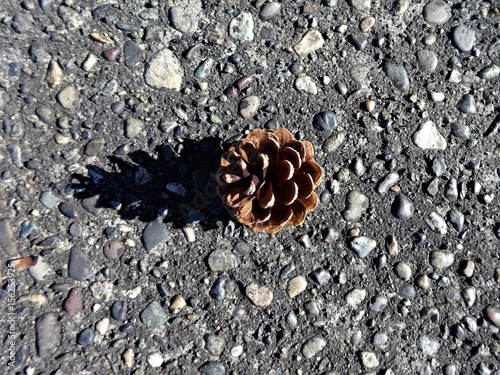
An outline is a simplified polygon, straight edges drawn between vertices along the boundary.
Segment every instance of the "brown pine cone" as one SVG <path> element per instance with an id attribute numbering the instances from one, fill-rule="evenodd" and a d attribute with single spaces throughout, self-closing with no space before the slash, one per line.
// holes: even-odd
<path id="1" fill-rule="evenodd" d="M 252 130 L 248 135 L 232 145 L 228 151 L 222 155 L 220 168 L 217 173 L 217 192 L 223 201 L 223 205 L 235 219 L 248 226 L 255 231 L 266 231 L 271 234 L 278 232 L 287 224 L 294 226 L 302 224 L 307 213 L 315 208 L 318 203 L 317 197 L 314 191 L 321 181 L 323 172 L 321 167 L 314 161 L 313 145 L 309 142 L 296 140 L 288 130 L 282 128 L 274 131 L 266 131 L 259 129 Z"/>

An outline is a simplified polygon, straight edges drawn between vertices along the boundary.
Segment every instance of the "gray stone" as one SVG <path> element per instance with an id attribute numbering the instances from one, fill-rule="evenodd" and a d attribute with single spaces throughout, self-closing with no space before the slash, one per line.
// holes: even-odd
<path id="1" fill-rule="evenodd" d="M 360 361 L 363 366 L 367 368 L 374 368 L 379 366 L 379 362 L 374 352 L 361 351 L 359 357 L 360 355 Z"/>
<path id="2" fill-rule="evenodd" d="M 323 150 L 328 153 L 331 153 L 335 151 L 341 146 L 344 141 L 346 137 L 347 133 L 345 130 L 341 130 L 337 132 L 331 137 L 326 140 L 323 145 Z M 356 171 L 359 172 L 359 170 Z"/>
<path id="3" fill-rule="evenodd" d="M 104 138 L 100 137 L 95 137 L 88 142 L 85 147 L 84 152 L 85 155 L 91 157 L 97 156 L 102 150 L 104 146 Z"/>
<path id="4" fill-rule="evenodd" d="M 148 252 L 154 249 L 168 238 L 170 234 L 162 220 L 162 217 L 159 217 L 154 220 L 148 223 L 145 228 L 142 234 L 142 241 L 145 247 Z"/>
<path id="5" fill-rule="evenodd" d="M 0 219 L 0 246 L 5 253 L 10 257 L 16 257 L 20 255 L 17 249 L 17 243 L 12 232 L 12 228 L 9 219 Z"/>
<path id="6" fill-rule="evenodd" d="M 68 272 L 69 276 L 75 280 L 84 282 L 89 276 L 91 265 L 91 261 L 88 255 L 79 249 L 75 247 L 70 249 L 70 255 L 68 267 Z"/>
<path id="7" fill-rule="evenodd" d="M 394 267 L 394 271 L 397 277 L 404 281 L 408 281 L 411 278 L 412 274 L 411 268 L 409 264 L 405 262 L 401 261 L 396 263 Z"/>
<path id="8" fill-rule="evenodd" d="M 470 94 L 466 94 L 459 100 L 456 106 L 457 109 L 461 112 L 467 114 L 475 114 L 477 110 L 476 104 L 474 96 Z"/>
<path id="9" fill-rule="evenodd" d="M 499 66 L 494 64 L 490 64 L 482 69 L 478 72 L 478 76 L 482 79 L 493 79 L 499 76 L 500 74 L 500 68 Z"/>
<path id="10" fill-rule="evenodd" d="M 438 269 L 442 269 L 450 267 L 454 262 L 454 255 L 452 252 L 443 250 L 437 250 L 430 253 L 429 260 L 430 265 Z"/>
<path id="11" fill-rule="evenodd" d="M 150 328 L 154 329 L 163 325 L 167 322 L 168 316 L 163 308 L 160 303 L 156 301 L 152 301 L 140 314 L 141 322 Z"/>
<path id="12" fill-rule="evenodd" d="M 264 286 L 261 286 L 253 282 L 248 285 L 245 289 L 245 293 L 248 299 L 256 306 L 260 307 L 264 307 L 269 306 L 272 301 L 273 297 L 273 292 L 268 288 Z"/>
<path id="13" fill-rule="evenodd" d="M 149 62 L 146 67 L 145 74 L 145 83 L 156 89 L 169 89 L 177 91 L 180 91 L 183 82 L 184 72 L 180 62 L 173 52 L 167 49 L 164 49 L 157 53 Z"/>
<path id="14" fill-rule="evenodd" d="M 376 184 L 375 191 L 380 195 L 385 195 L 391 187 L 395 185 L 398 180 L 399 182 L 399 174 L 395 172 L 389 172 L 388 174 L 378 181 L 377 186 Z"/>
<path id="15" fill-rule="evenodd" d="M 465 219 L 463 213 L 460 212 L 457 208 L 453 207 L 448 211 L 447 216 L 448 220 L 453 227 L 456 231 L 460 232 L 463 230 L 464 220 Z"/>
<path id="16" fill-rule="evenodd" d="M 369 200 L 367 196 L 361 192 L 357 190 L 352 190 L 347 194 L 346 199 L 346 208 L 341 212 L 342 216 L 346 221 L 350 222 L 354 222 L 360 219 L 365 212 L 369 205 Z"/>
<path id="17" fill-rule="evenodd" d="M 488 320 L 498 328 L 500 328 L 500 310 L 491 306 L 489 306 L 485 308 L 484 313 Z"/>
<path id="18" fill-rule="evenodd" d="M 51 191 L 43 191 L 40 195 L 39 200 L 44 206 L 50 209 L 51 209 L 57 206 L 60 202 L 59 198 L 54 195 Z"/>
<path id="19" fill-rule="evenodd" d="M 213 361 L 207 361 L 198 368 L 199 372 L 205 375 L 225 375 L 226 372 L 223 364 L 219 362 Z"/>
<path id="20" fill-rule="evenodd" d="M 229 28 L 229 33 L 230 37 L 238 41 L 243 42 L 251 42 L 254 38 L 254 22 L 251 13 L 247 12 L 241 12 L 230 21 Z"/>
<path id="21" fill-rule="evenodd" d="M 323 337 L 319 336 L 314 336 L 305 341 L 302 347 L 301 351 L 305 358 L 309 359 L 313 357 L 326 347 L 327 342 Z"/>
<path id="22" fill-rule="evenodd" d="M 459 50 L 463 52 L 467 52 L 471 51 L 473 47 L 476 40 L 475 34 L 475 30 L 472 29 L 463 25 L 458 25 L 453 31 L 452 35 L 452 39 L 455 45 Z"/>
<path id="23" fill-rule="evenodd" d="M 80 105 L 80 101 L 78 91 L 74 85 L 69 85 L 63 89 L 57 94 L 57 98 L 60 104 L 65 108 L 70 110 L 74 110 L 78 109 Z"/>
<path id="24" fill-rule="evenodd" d="M 329 131 L 334 130 L 337 126 L 337 118 L 334 112 L 330 111 L 324 111 L 318 113 L 314 115 L 313 120 L 313 126 L 316 130 L 325 131 Z"/>
<path id="25" fill-rule="evenodd" d="M 424 149 L 444 150 L 447 148 L 447 144 L 446 140 L 439 131 L 433 121 L 428 120 L 421 124 L 415 133 L 413 134 L 412 139 L 415 145 L 420 148 L 426 150 Z"/>
<path id="26" fill-rule="evenodd" d="M 104 254 L 108 259 L 112 260 L 116 260 L 120 258 L 123 254 L 125 250 L 125 247 L 120 241 L 116 240 L 109 240 L 103 247 Z"/>
<path id="27" fill-rule="evenodd" d="M 310 76 L 306 75 L 302 75 L 302 76 L 296 78 L 294 86 L 299 91 L 311 94 L 316 95 L 318 92 L 316 84 L 312 78 Z"/>
<path id="28" fill-rule="evenodd" d="M 383 69 L 386 76 L 390 79 L 393 84 L 400 92 L 404 93 L 408 92 L 410 86 L 410 82 L 408 77 L 407 72 L 403 65 L 399 64 L 385 63 Z"/>
<path id="29" fill-rule="evenodd" d="M 134 42 L 128 39 L 123 48 L 124 54 L 125 65 L 129 68 L 131 68 L 143 61 L 143 54 L 141 48 Z"/>
<path id="30" fill-rule="evenodd" d="M 251 95 L 244 98 L 240 101 L 239 106 L 239 112 L 240 116 L 246 119 L 250 118 L 256 114 L 260 104 L 260 100 L 258 96 Z"/>
<path id="31" fill-rule="evenodd" d="M 281 4 L 277 2 L 272 2 L 270 3 L 265 3 L 261 8 L 259 14 L 259 18 L 262 20 L 268 20 L 272 18 L 277 15 L 280 11 L 281 7 Z"/>
<path id="32" fill-rule="evenodd" d="M 377 242 L 373 239 L 363 236 L 359 236 L 349 240 L 348 244 L 350 249 L 355 252 L 358 257 L 362 259 L 366 258 L 370 253 L 377 246 Z"/>
<path id="33" fill-rule="evenodd" d="M 212 333 L 205 335 L 204 339 L 205 343 L 205 347 L 206 349 L 211 355 L 216 356 L 220 356 L 222 353 L 224 349 L 225 344 L 225 340 L 223 336 L 214 334 L 215 333 Z"/>
<path id="34" fill-rule="evenodd" d="M 458 189 L 457 182 L 456 178 L 452 177 L 448 181 L 445 185 L 444 190 L 444 194 L 445 198 L 452 202 L 456 201 L 458 198 Z"/>
<path id="35" fill-rule="evenodd" d="M 324 285 L 325 285 L 329 282 L 331 278 L 331 273 L 326 270 L 322 268 L 317 269 L 311 273 L 310 277 L 318 284 L 323 286 Z"/>
<path id="36" fill-rule="evenodd" d="M 432 170 L 435 175 L 435 176 L 439 177 L 443 175 L 447 168 L 447 166 L 444 159 L 440 156 L 436 156 L 433 160 L 432 165 Z"/>
<path id="37" fill-rule="evenodd" d="M 345 299 L 346 303 L 351 306 L 356 306 L 364 300 L 366 296 L 366 289 L 355 288 L 351 290 L 346 294 Z"/>
<path id="38" fill-rule="evenodd" d="M 190 14 L 188 10 L 177 6 L 174 6 L 169 9 L 169 19 L 173 27 L 177 30 L 185 34 L 192 35 L 198 28 L 198 19 L 194 14 Z"/>
<path id="39" fill-rule="evenodd" d="M 224 271 L 236 268 L 238 267 L 238 260 L 236 256 L 232 252 L 228 250 L 215 250 L 209 255 L 208 260 L 208 265 L 212 271 Z"/>
<path id="40" fill-rule="evenodd" d="M 391 206 L 391 211 L 392 215 L 401 220 L 407 220 L 413 217 L 414 211 L 414 205 L 403 193 L 399 193 L 401 194 L 396 195 Z"/>
<path id="41" fill-rule="evenodd" d="M 76 11 L 68 6 L 61 5 L 57 9 L 57 13 L 58 15 L 69 29 L 78 29 L 83 27 L 88 21 Z"/>
<path id="42" fill-rule="evenodd" d="M 42 358 L 45 359 L 52 357 L 60 347 L 61 339 L 61 325 L 58 320 L 58 316 L 56 312 L 50 312 L 43 314 L 37 318 L 35 330 L 36 332 L 36 346 L 38 355 Z"/>
<path id="43" fill-rule="evenodd" d="M 144 127 L 144 123 L 141 120 L 133 118 L 129 118 L 125 120 L 124 127 L 124 133 L 125 137 L 129 138 L 134 138 L 139 135 L 142 131 Z"/>
<path id="44" fill-rule="evenodd" d="M 305 34 L 299 42 L 293 48 L 299 57 L 303 58 L 321 48 L 324 44 L 324 40 L 321 34 L 318 30 L 310 30 Z"/>
<path id="45" fill-rule="evenodd" d="M 386 296 L 380 295 L 376 295 L 372 300 L 370 304 L 370 310 L 377 312 L 381 312 L 382 311 L 387 307 L 388 303 L 388 299 Z"/>
<path id="46" fill-rule="evenodd" d="M 417 339 L 417 347 L 421 350 L 423 354 L 429 356 L 433 356 L 438 351 L 440 347 L 440 343 L 436 340 L 430 338 L 426 336 L 422 336 Z"/>
<path id="47" fill-rule="evenodd" d="M 47 124 L 52 124 L 55 120 L 55 115 L 53 109 L 48 107 L 43 106 L 35 109 L 35 113 L 40 120 Z"/>
<path id="48" fill-rule="evenodd" d="M 451 8 L 445 1 L 441 0 L 431 0 L 423 7 L 423 14 L 424 20 L 432 26 L 441 25 L 445 23 L 450 19 L 451 15 Z"/>
<path id="49" fill-rule="evenodd" d="M 434 211 L 426 217 L 423 219 L 431 230 L 438 234 L 444 235 L 447 233 L 447 229 L 448 229 L 445 221 L 438 213 Z"/>
<path id="50" fill-rule="evenodd" d="M 91 344 L 93 342 L 94 336 L 94 332 L 91 328 L 87 328 L 79 333 L 77 339 L 77 343 L 82 346 L 86 346 Z"/>
<path id="51" fill-rule="evenodd" d="M 208 57 L 210 58 L 205 59 L 197 68 L 194 73 L 194 76 L 199 79 L 203 80 L 207 78 L 211 72 L 212 69 L 215 62 L 212 58 Z"/>
<path id="52" fill-rule="evenodd" d="M 347 3 L 352 7 L 359 11 L 364 13 L 368 13 L 370 11 L 371 7 L 371 0 L 347 0 Z"/>

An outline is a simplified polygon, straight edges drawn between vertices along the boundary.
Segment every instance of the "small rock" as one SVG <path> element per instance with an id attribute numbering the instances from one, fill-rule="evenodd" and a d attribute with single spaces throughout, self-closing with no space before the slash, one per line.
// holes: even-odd
<path id="1" fill-rule="evenodd" d="M 425 216 L 424 220 L 430 229 L 436 233 L 443 235 L 447 234 L 447 229 L 448 229 L 445 221 L 438 213 L 434 211 L 426 217 Z"/>
<path id="2" fill-rule="evenodd" d="M 463 25 L 458 25 L 454 30 L 452 34 L 452 38 L 453 42 L 458 49 L 463 52 L 467 52 L 471 51 L 474 45 L 476 39 L 475 36 L 475 30 L 474 30 Z"/>
<path id="3" fill-rule="evenodd" d="M 89 276 L 91 265 L 91 261 L 88 255 L 79 249 L 73 246 L 70 251 L 70 255 L 68 267 L 68 272 L 69 276 L 75 280 L 84 282 Z"/>
<path id="4" fill-rule="evenodd" d="M 409 79 L 406 70 L 403 65 L 398 64 L 386 63 L 384 66 L 384 72 L 398 90 L 404 93 L 408 92 L 410 85 Z"/>
<path id="5" fill-rule="evenodd" d="M 294 298 L 295 297 L 299 294 L 306 290 L 307 284 L 307 280 L 302 274 L 291 279 L 288 284 L 287 292 L 290 298 Z"/>
<path id="6" fill-rule="evenodd" d="M 360 361 L 363 366 L 367 368 L 374 368 L 379 366 L 379 362 L 375 354 L 376 353 L 363 351 L 360 354 Z"/>
<path id="7" fill-rule="evenodd" d="M 326 347 L 327 342 L 323 337 L 319 336 L 314 336 L 304 342 L 304 343 L 301 350 L 302 354 L 305 358 L 309 359 L 313 357 Z"/>
<path id="8" fill-rule="evenodd" d="M 61 341 L 61 325 L 55 312 L 49 312 L 42 315 L 36 319 L 36 325 L 35 329 L 36 333 L 36 346 L 38 355 L 42 358 L 50 358 L 59 349 Z"/>
<path id="9" fill-rule="evenodd" d="M 230 37 L 238 41 L 243 42 L 251 42 L 254 38 L 254 22 L 251 13 L 247 12 L 241 12 L 230 21 L 229 26 L 229 33 Z"/>
<path id="10" fill-rule="evenodd" d="M 453 207 L 449 210 L 447 214 L 447 218 L 450 223 L 457 232 L 461 232 L 463 230 L 464 220 L 465 219 L 463 214 L 462 214 L 457 208 Z"/>
<path id="11" fill-rule="evenodd" d="M 500 310 L 491 306 L 485 307 L 484 314 L 488 320 L 498 328 L 500 328 Z"/>
<path id="12" fill-rule="evenodd" d="M 134 363 L 135 355 L 134 350 L 131 348 L 127 348 L 122 355 L 122 360 L 123 358 L 124 363 L 128 368 L 132 368 Z"/>
<path id="13" fill-rule="evenodd" d="M 455 122 L 451 124 L 451 134 L 456 137 L 458 138 L 467 139 L 470 137 L 470 127 L 466 125 L 460 124 Z"/>
<path id="14" fill-rule="evenodd" d="M 205 341 L 205 347 L 210 354 L 217 357 L 221 355 L 224 349 L 225 344 L 225 340 L 224 337 L 212 333 L 205 335 L 204 339 Z"/>
<path id="15" fill-rule="evenodd" d="M 125 320 L 126 319 L 127 311 L 127 302 L 124 300 L 118 300 L 113 303 L 111 307 L 111 315 L 113 319 L 120 322 Z"/>
<path id="16" fill-rule="evenodd" d="M 56 60 L 51 60 L 48 66 L 48 67 L 46 75 L 45 80 L 50 88 L 54 88 L 61 84 L 63 81 L 63 73 L 62 69 L 59 64 Z"/>
<path id="17" fill-rule="evenodd" d="M 185 34 L 190 35 L 194 33 L 198 28 L 198 20 L 196 16 L 189 13 L 189 11 L 178 6 L 172 6 L 169 10 L 169 19 L 173 27 L 177 30 Z"/>
<path id="18" fill-rule="evenodd" d="M 281 7 L 281 4 L 277 2 L 272 2 L 270 3 L 265 3 L 261 8 L 259 13 L 259 17 L 260 19 L 265 21 L 270 19 L 277 15 L 280 11 Z"/>
<path id="19" fill-rule="evenodd" d="M 381 312 L 382 311 L 387 307 L 388 303 L 388 299 L 386 296 L 380 295 L 376 295 L 372 300 L 370 304 L 370 310 L 377 312 Z"/>
<path id="20" fill-rule="evenodd" d="M 149 62 L 146 67 L 145 74 L 145 83 L 156 89 L 171 89 L 176 91 L 180 91 L 182 85 L 184 73 L 182 66 L 180 62 L 173 52 L 167 49 L 164 49 L 156 54 Z"/>
<path id="21" fill-rule="evenodd" d="M 441 25 L 445 23 L 450 19 L 451 15 L 451 8 L 445 1 L 441 0 L 431 0 L 423 7 L 423 14 L 424 20 L 432 26 Z"/>
<path id="22" fill-rule="evenodd" d="M 76 287 L 72 289 L 71 290 L 68 297 L 65 301 L 63 305 L 64 310 L 70 315 L 74 315 L 78 313 L 82 310 L 83 306 L 83 291 L 82 287 Z"/>
<path id="23" fill-rule="evenodd" d="M 60 203 L 59 198 L 54 195 L 51 191 L 43 191 L 40 195 L 39 200 L 44 206 L 50 209 L 54 208 L 55 207 Z"/>
<path id="24" fill-rule="evenodd" d="M 74 204 L 70 202 L 63 202 L 59 204 L 59 209 L 61 213 L 65 216 L 69 218 L 77 218 L 78 216 L 78 212 L 77 212 L 75 204 Z"/>
<path id="25" fill-rule="evenodd" d="M 344 141 L 346 137 L 347 133 L 345 130 L 342 130 L 337 132 L 331 137 L 326 140 L 323 145 L 323 150 L 326 152 L 330 153 L 334 152 L 341 146 Z"/>
<path id="26" fill-rule="evenodd" d="M 396 263 L 394 267 L 394 271 L 397 277 L 404 281 L 406 281 L 410 279 L 412 275 L 411 267 L 405 262 L 400 261 Z"/>
<path id="27" fill-rule="evenodd" d="M 345 299 L 346 303 L 351 306 L 356 306 L 364 300 L 366 296 L 366 290 L 364 289 L 354 288 L 346 294 Z"/>
<path id="28" fill-rule="evenodd" d="M 40 120 L 47 124 L 52 124 L 55 120 L 55 116 L 54 112 L 51 108 L 43 106 L 35 108 L 35 113 Z"/>
<path id="29" fill-rule="evenodd" d="M 438 269 L 442 269 L 450 267 L 454 262 L 454 255 L 452 252 L 443 250 L 437 250 L 430 253 L 429 261 L 430 265 Z"/>
<path id="30" fill-rule="evenodd" d="M 39 255 L 37 258 L 37 260 L 36 264 L 28 269 L 28 271 L 33 278 L 38 281 L 42 281 L 48 276 L 53 273 L 53 271 L 49 263 L 45 261 L 43 257 Z"/>
<path id="31" fill-rule="evenodd" d="M 92 343 L 94 338 L 94 332 L 91 328 L 87 328 L 78 334 L 77 341 L 78 344 L 82 346 L 86 346 Z"/>
<path id="32" fill-rule="evenodd" d="M 78 109 L 80 105 L 80 101 L 78 91 L 74 85 L 70 85 L 63 89 L 57 94 L 57 98 L 60 104 L 65 108 L 70 110 L 74 110 Z"/>
<path id="33" fill-rule="evenodd" d="M 100 137 L 95 137 L 89 141 L 85 147 L 84 152 L 85 155 L 91 157 L 97 156 L 102 150 L 104 146 L 104 138 Z"/>
<path id="34" fill-rule="evenodd" d="M 259 285 L 253 282 L 246 287 L 245 292 L 246 295 L 254 305 L 260 307 L 264 307 L 269 306 L 273 298 L 273 292 L 268 288 L 263 286 L 259 286 Z"/>
<path id="35" fill-rule="evenodd" d="M 492 64 L 485 67 L 478 72 L 478 76 L 482 79 L 488 79 L 486 80 L 497 78 L 500 74 L 500 67 L 494 64 Z"/>
<path id="36" fill-rule="evenodd" d="M 348 222 L 353 222 L 358 221 L 361 217 L 366 211 L 369 205 L 369 200 L 367 196 L 361 192 L 357 190 L 351 190 L 346 197 L 346 208 L 341 213 L 343 218 Z"/>
<path id="37" fill-rule="evenodd" d="M 226 372 L 223 364 L 219 362 L 211 361 L 207 361 L 198 368 L 199 372 L 206 375 L 225 375 Z"/>
<path id="38" fill-rule="evenodd" d="M 477 110 L 476 104 L 474 96 L 470 94 L 465 94 L 459 101 L 456 106 L 457 109 L 461 112 L 467 114 L 475 114 Z"/>
<path id="39" fill-rule="evenodd" d="M 318 92 L 316 84 L 311 77 L 306 75 L 302 75 L 295 80 L 295 88 L 300 91 L 315 95 L 318 93 Z"/>
<path id="40" fill-rule="evenodd" d="M 169 307 L 170 312 L 174 314 L 176 314 L 186 307 L 187 305 L 185 299 L 180 295 L 174 296 Z"/>
<path id="41" fill-rule="evenodd" d="M 108 259 L 112 260 L 116 260 L 120 258 L 123 254 L 125 249 L 125 247 L 120 241 L 114 240 L 110 240 L 105 244 L 103 248 L 104 254 Z"/>
<path id="42" fill-rule="evenodd" d="M 163 222 L 161 217 L 159 217 L 147 224 L 142 234 L 142 241 L 145 247 L 148 252 L 155 248 L 167 239 L 170 235 L 168 230 Z"/>
<path id="43" fill-rule="evenodd" d="M 309 54 L 321 48 L 324 44 L 324 40 L 321 34 L 318 30 L 310 30 L 303 36 L 300 42 L 293 47 L 294 51 L 296 52 L 299 57 L 304 58 Z"/>
<path id="44" fill-rule="evenodd" d="M 445 139 L 438 130 L 436 126 L 432 121 L 428 120 L 421 124 L 416 132 L 413 134 L 412 139 L 415 145 L 420 148 L 424 149 L 445 150 L 447 146 L 447 143 Z"/>
<path id="45" fill-rule="evenodd" d="M 104 335 L 107 331 L 109 327 L 110 319 L 106 317 L 101 319 L 96 323 L 96 330 L 99 334 Z"/>
<path id="46" fill-rule="evenodd" d="M 14 238 L 11 227 L 9 219 L 0 219 L 0 246 L 6 254 L 10 257 L 16 257 L 20 255 L 17 249 L 17 242 Z"/>
<path id="47" fill-rule="evenodd" d="M 367 257 L 373 249 L 375 249 L 377 245 L 376 241 L 367 237 L 361 236 L 359 237 L 355 237 L 348 242 L 349 248 L 356 253 L 359 258 L 363 259 Z"/>
<path id="48" fill-rule="evenodd" d="M 138 119 L 133 118 L 129 118 L 125 120 L 124 127 L 124 133 L 125 137 L 130 138 L 134 138 L 139 135 L 142 131 L 144 127 L 144 125 L 142 121 Z"/>
<path id="49" fill-rule="evenodd" d="M 347 3 L 352 7 L 359 11 L 364 13 L 368 13 L 370 11 L 371 7 L 371 0 L 348 0 Z"/>
<path id="50" fill-rule="evenodd" d="M 385 195 L 391 187 L 395 185 L 399 180 L 399 174 L 395 172 L 389 172 L 388 174 L 378 181 L 377 186 L 376 184 L 375 191 L 380 195 Z"/>
<path id="51" fill-rule="evenodd" d="M 320 112 L 316 114 L 313 118 L 313 127 L 317 130 L 323 131 L 327 131 L 334 130 L 337 126 L 337 118 L 335 114 L 333 112 L 329 111 L 324 111 L 326 112 Z"/>
<path id="52" fill-rule="evenodd" d="M 375 23 L 375 18 L 372 16 L 368 16 L 361 20 L 359 27 L 360 31 L 364 33 L 368 32 L 371 29 Z"/>
<path id="53" fill-rule="evenodd" d="M 438 60 L 434 52 L 428 50 L 422 49 L 418 51 L 417 52 L 417 58 L 419 65 L 421 71 L 425 73 L 432 73 L 436 70 L 438 62 Z"/>
<path id="54" fill-rule="evenodd" d="M 222 278 L 218 278 L 214 283 L 209 293 L 210 297 L 217 301 L 221 301 L 225 299 L 226 292 L 225 289 L 226 279 Z"/>
<path id="55" fill-rule="evenodd" d="M 82 68 L 87 72 L 91 71 L 98 61 L 98 57 L 91 53 L 90 52 L 87 56 L 87 57 L 83 63 Z"/>
<path id="56" fill-rule="evenodd" d="M 168 317 L 165 311 L 158 301 L 152 301 L 140 314 L 140 318 L 142 323 L 152 329 L 159 327 L 166 323 Z"/>
<path id="57" fill-rule="evenodd" d="M 232 269 L 238 268 L 238 260 L 236 256 L 232 252 L 228 250 L 215 250 L 209 255 L 208 260 L 208 265 L 212 271 L 226 271 Z"/>
<path id="58" fill-rule="evenodd" d="M 252 116 L 256 114 L 257 110 L 259 109 L 260 101 L 259 97 L 251 95 L 244 98 L 240 101 L 239 106 L 239 115 L 245 119 L 251 118 Z"/>
<path id="59" fill-rule="evenodd" d="M 417 339 L 417 347 L 421 350 L 424 355 L 432 356 L 438 351 L 440 347 L 440 343 L 438 341 L 431 339 L 430 338 L 426 336 L 422 336 Z"/>
<path id="60" fill-rule="evenodd" d="M 318 268 L 310 274 L 310 275 L 313 280 L 313 281 L 322 286 L 327 284 L 330 281 L 331 277 L 331 273 L 326 270 L 322 268 Z"/>
<path id="61" fill-rule="evenodd" d="M 147 361 L 150 366 L 154 368 L 160 367 L 163 363 L 163 355 L 162 357 L 161 353 L 155 352 L 154 353 L 150 353 L 147 357 Z"/>

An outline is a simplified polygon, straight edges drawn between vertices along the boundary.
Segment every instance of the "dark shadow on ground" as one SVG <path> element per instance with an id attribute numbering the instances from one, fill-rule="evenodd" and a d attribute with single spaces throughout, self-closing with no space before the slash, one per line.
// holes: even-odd
<path id="1" fill-rule="evenodd" d="M 176 228 L 180 228 L 189 223 L 199 222 L 204 230 L 215 228 L 218 220 L 227 222 L 229 217 L 216 193 L 216 184 L 215 177 L 223 151 L 220 139 L 208 137 L 198 141 L 184 139 L 182 143 L 183 148 L 177 155 L 168 144 L 157 146 L 153 153 L 140 150 L 125 154 L 118 152 L 108 158 L 110 171 L 94 165 L 88 165 L 88 177 L 75 173 L 71 184 L 77 198 L 82 199 L 98 196 L 95 206 L 99 208 L 116 209 L 124 220 L 138 219 L 144 222 L 149 222 L 157 218 L 159 214 L 167 212 L 164 221 L 169 222 Z"/>

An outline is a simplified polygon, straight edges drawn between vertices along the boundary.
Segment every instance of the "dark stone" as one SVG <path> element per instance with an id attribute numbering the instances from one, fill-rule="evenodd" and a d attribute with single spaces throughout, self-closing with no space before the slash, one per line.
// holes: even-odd
<path id="1" fill-rule="evenodd" d="M 334 130 L 337 126 L 337 120 L 336 116 L 333 112 L 329 111 L 324 111 L 326 112 L 321 112 L 316 114 L 313 119 L 313 126 L 316 130 L 325 131 L 329 131 Z"/>

